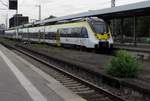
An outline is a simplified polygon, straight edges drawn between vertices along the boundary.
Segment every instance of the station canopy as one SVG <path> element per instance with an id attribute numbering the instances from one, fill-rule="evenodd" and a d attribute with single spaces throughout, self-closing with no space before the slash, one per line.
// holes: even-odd
<path id="1" fill-rule="evenodd" d="M 150 15 L 150 1 L 142 1 L 144 2 L 140 2 L 132 4 L 125 5 L 121 6 L 117 6 L 112 8 L 108 8 L 99 10 L 92 10 L 90 11 L 77 14 L 70 15 L 56 18 L 50 19 L 39 21 L 34 23 L 35 25 L 42 24 L 57 22 L 58 21 L 69 20 L 77 18 L 81 18 L 88 17 L 96 16 L 104 19 L 108 19 L 119 18 L 124 17 L 135 16 Z"/>

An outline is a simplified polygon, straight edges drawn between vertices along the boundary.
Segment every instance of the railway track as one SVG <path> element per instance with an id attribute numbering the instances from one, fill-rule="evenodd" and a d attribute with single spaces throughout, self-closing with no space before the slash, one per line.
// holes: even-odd
<path id="1" fill-rule="evenodd" d="M 125 99 L 120 97 L 121 96 L 116 95 L 109 91 L 90 82 L 72 74 L 46 61 L 45 61 L 39 57 L 36 56 L 27 52 L 24 50 L 17 48 L 9 46 L 6 47 L 9 48 L 16 50 L 21 53 L 28 56 L 33 59 L 36 60 L 41 63 L 48 66 L 49 67 L 49 71 L 48 74 L 52 76 L 57 80 L 63 84 L 63 85 L 71 90 L 77 94 L 84 98 L 88 101 L 126 101 Z"/>

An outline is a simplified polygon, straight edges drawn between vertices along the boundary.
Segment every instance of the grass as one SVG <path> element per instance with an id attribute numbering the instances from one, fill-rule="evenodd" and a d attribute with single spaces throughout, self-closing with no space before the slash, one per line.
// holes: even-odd
<path id="1" fill-rule="evenodd" d="M 38 43 L 34 44 L 31 44 L 32 47 L 36 49 L 41 49 L 45 50 L 50 53 L 56 54 L 57 53 L 58 54 L 64 51 L 64 49 L 60 47 L 54 47 L 47 44 L 40 43 L 36 44 Z"/>

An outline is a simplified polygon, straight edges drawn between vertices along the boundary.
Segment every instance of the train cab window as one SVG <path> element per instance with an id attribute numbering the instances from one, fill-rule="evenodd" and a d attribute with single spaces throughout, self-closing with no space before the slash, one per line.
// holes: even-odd
<path id="1" fill-rule="evenodd" d="M 108 32 L 108 29 L 107 24 L 106 24 L 103 22 L 95 22 L 92 24 L 95 32 L 99 34 L 103 34 Z"/>
<path id="2" fill-rule="evenodd" d="M 84 26 L 82 29 L 82 37 L 84 38 L 88 38 L 88 33 L 86 28 Z"/>

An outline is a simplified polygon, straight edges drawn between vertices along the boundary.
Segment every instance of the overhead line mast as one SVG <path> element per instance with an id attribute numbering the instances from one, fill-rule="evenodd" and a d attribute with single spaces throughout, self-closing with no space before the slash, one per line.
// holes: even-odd
<path id="1" fill-rule="evenodd" d="M 115 24 L 115 20 L 116 19 L 112 20 L 112 34 L 116 33 L 114 32 Z M 116 1 L 115 0 L 111 0 L 111 8 L 115 7 L 116 5 Z"/>
<path id="2" fill-rule="evenodd" d="M 41 22 L 41 5 L 39 4 L 40 5 L 36 5 L 39 9 L 39 19 Z"/>
<path id="3" fill-rule="evenodd" d="M 111 0 L 111 7 L 115 7 L 116 1 L 115 0 Z"/>

